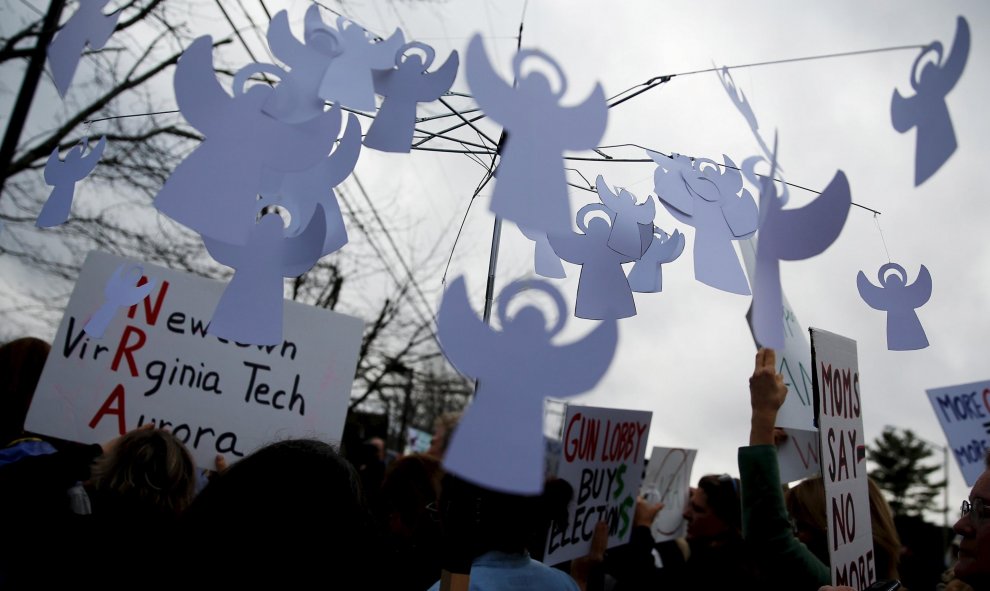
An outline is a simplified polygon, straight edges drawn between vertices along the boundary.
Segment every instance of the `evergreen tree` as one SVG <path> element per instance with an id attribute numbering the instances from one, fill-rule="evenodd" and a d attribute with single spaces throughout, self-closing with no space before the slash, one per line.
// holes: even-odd
<path id="1" fill-rule="evenodd" d="M 945 480 L 930 482 L 931 475 L 942 468 L 939 464 L 929 465 L 922 463 L 935 453 L 929 444 L 917 438 L 911 430 L 907 429 L 902 430 L 888 426 L 868 449 L 868 458 L 876 467 L 869 474 L 886 493 L 892 510 L 895 515 L 920 515 L 927 510 L 936 510 L 934 500 L 946 484 Z"/>

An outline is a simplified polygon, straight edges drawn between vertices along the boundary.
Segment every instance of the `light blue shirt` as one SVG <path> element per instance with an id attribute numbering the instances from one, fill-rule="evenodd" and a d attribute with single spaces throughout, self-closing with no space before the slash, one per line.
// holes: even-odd
<path id="1" fill-rule="evenodd" d="M 579 587 L 569 575 L 559 570 L 547 566 L 530 558 L 528 553 L 514 554 L 493 551 L 481 555 L 473 561 L 470 573 L 470 591 L 528 591 L 536 589 L 550 591 L 578 591 Z M 429 591 L 439 591 L 440 585 L 439 581 L 431 587 Z"/>

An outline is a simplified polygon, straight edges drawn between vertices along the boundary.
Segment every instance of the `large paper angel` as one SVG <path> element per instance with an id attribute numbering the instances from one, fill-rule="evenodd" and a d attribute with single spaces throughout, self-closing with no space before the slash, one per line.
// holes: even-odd
<path id="1" fill-rule="evenodd" d="M 952 90 L 961 76 L 967 61 L 970 48 L 970 31 L 966 20 L 961 15 L 957 20 L 957 28 L 950 55 L 943 57 L 943 45 L 937 41 L 924 48 L 913 64 L 910 83 L 916 94 L 905 99 L 895 88 L 891 104 L 891 115 L 894 128 L 903 134 L 916 126 L 915 186 L 920 185 L 935 173 L 956 150 L 957 144 L 952 122 L 945 100 L 946 95 Z M 935 53 L 936 61 L 927 61 L 921 68 L 923 58 L 931 52 Z"/>
<path id="2" fill-rule="evenodd" d="M 69 217 L 74 196 L 75 183 L 89 175 L 101 159 L 106 145 L 105 135 L 94 146 L 90 146 L 88 137 L 83 139 L 67 153 L 64 160 L 60 160 L 58 146 L 55 147 L 46 164 L 44 175 L 46 183 L 54 187 L 37 218 L 37 227 L 47 228 L 63 224 Z M 88 148 L 90 153 L 82 155 Z"/>
<path id="3" fill-rule="evenodd" d="M 376 106 L 374 84 L 372 75 L 374 70 L 386 70 L 393 67 L 397 52 L 401 49 L 405 42 L 403 32 L 397 28 L 387 40 L 376 43 L 362 27 L 342 16 L 337 18 L 337 32 L 342 45 L 341 52 L 328 66 L 320 82 L 318 93 L 321 98 L 349 108 L 367 112 L 374 111 Z"/>
<path id="4" fill-rule="evenodd" d="M 581 266 L 574 316 L 587 319 L 616 319 L 634 316 L 636 312 L 634 299 L 622 265 L 639 259 L 640 255 L 632 257 L 618 253 L 607 245 L 611 230 L 610 223 L 601 217 L 594 217 L 585 223 L 586 215 L 597 208 L 606 209 L 598 204 L 591 204 L 580 209 L 577 216 L 578 227 L 585 233 L 552 234 L 548 236 L 551 245 L 561 259 Z"/>
<path id="5" fill-rule="evenodd" d="M 887 341 L 889 350 L 915 350 L 929 347 L 929 342 L 915 310 L 929 301 L 932 290 L 932 278 L 927 268 L 922 264 L 917 280 L 908 286 L 906 272 L 901 265 L 894 263 L 882 265 L 878 273 L 879 287 L 872 284 L 861 270 L 857 276 L 857 284 L 860 295 L 867 304 L 875 309 L 887 312 Z"/>
<path id="6" fill-rule="evenodd" d="M 61 97 L 65 97 L 71 84 L 83 51 L 87 45 L 93 50 L 101 50 L 115 30 L 121 11 L 119 10 L 107 15 L 101 11 L 110 0 L 82 0 L 74 13 L 56 34 L 47 49 L 47 58 L 55 86 Z"/>
<path id="7" fill-rule="evenodd" d="M 618 194 L 610 190 L 602 175 L 598 175 L 596 182 L 598 195 L 603 204 L 614 214 L 607 245 L 618 253 L 637 259 L 647 251 L 653 239 L 653 222 L 656 212 L 655 201 L 649 195 L 643 203 L 638 203 L 635 195 L 624 189 L 619 189 Z"/>
<path id="8" fill-rule="evenodd" d="M 333 188 L 345 180 L 353 170 L 361 150 L 361 127 L 354 114 L 349 114 L 347 126 L 339 144 L 332 154 L 310 169 L 293 173 L 269 172 L 264 176 L 259 205 L 262 209 L 273 206 L 283 207 L 288 213 L 290 220 L 286 230 L 286 237 L 296 237 L 307 227 L 312 216 L 318 212 L 317 204 L 325 215 L 326 232 L 321 255 L 327 255 L 343 247 L 348 238 L 339 204 Z"/>
<path id="9" fill-rule="evenodd" d="M 679 221 L 695 227 L 694 254 L 695 279 L 718 289 L 743 295 L 750 295 L 750 289 L 732 242 L 752 235 L 758 227 L 759 213 L 753 196 L 743 187 L 741 175 L 731 158 L 723 154 L 725 166 L 722 172 L 714 161 L 700 158 L 694 163 L 682 156 L 671 158 L 648 150 L 647 154 L 658 164 L 655 174 L 655 191 L 665 209 Z"/>
<path id="10" fill-rule="evenodd" d="M 211 256 L 220 263 L 235 269 L 234 275 L 224 291 L 215 309 L 208 328 L 209 333 L 221 338 L 247 344 L 264 345 L 275 345 L 282 342 L 284 278 L 302 275 L 311 268 L 321 256 L 326 231 L 325 216 L 318 203 L 307 227 L 295 237 L 287 237 L 282 218 L 274 212 L 264 215 L 251 229 L 248 240 L 242 245 L 225 243 L 204 236 L 204 243 Z"/>
<path id="11" fill-rule="evenodd" d="M 499 295 L 497 312 L 502 331 L 494 330 L 481 321 L 470 306 L 463 276 L 453 282 L 444 295 L 437 318 L 437 335 L 445 356 L 460 373 L 478 380 L 477 392 L 454 433 L 444 459 L 444 469 L 480 486 L 513 494 L 536 495 L 542 491 L 544 480 L 543 403 L 545 397 L 571 397 L 593 388 L 604 375 L 612 360 L 617 342 L 617 326 L 615 320 L 606 320 L 581 340 L 557 347 L 551 340 L 561 331 L 567 317 L 562 295 L 548 283 L 537 280 L 515 282 L 505 287 Z M 509 303 L 522 289 L 538 289 L 551 297 L 555 305 L 557 321 L 548 330 L 546 317 L 537 307 L 525 306 L 510 317 L 507 313 Z"/>
<path id="12" fill-rule="evenodd" d="M 545 232 L 538 231 L 529 229 L 523 226 L 517 226 L 526 238 L 534 242 L 534 271 L 539 275 L 549 278 L 561 279 L 566 277 L 566 273 L 559 257 L 554 251 Z"/>
<path id="13" fill-rule="evenodd" d="M 213 68 L 212 45 L 210 37 L 199 37 L 184 53 L 177 64 L 174 83 L 178 106 L 187 121 L 205 135 L 205 140 L 177 166 L 156 197 L 154 203 L 162 213 L 212 239 L 231 244 L 246 244 L 259 212 L 257 198 L 266 171 L 295 172 L 311 168 L 328 155 L 340 129 L 341 117 L 339 109 L 332 109 L 305 123 L 289 124 L 263 113 L 262 108 L 272 92 L 272 88 L 256 85 L 245 91 L 235 85 L 233 98 L 219 85 Z"/>
<path id="14" fill-rule="evenodd" d="M 517 53 L 513 61 L 513 70 L 518 84 L 514 87 L 505 81 L 495 72 L 487 58 L 481 36 L 475 34 L 469 45 L 466 58 L 466 73 L 469 86 L 479 106 L 492 119 L 504 127 L 507 136 L 502 146 L 490 208 L 496 215 L 532 229 L 552 234 L 570 232 L 572 218 L 562 154 L 566 150 L 586 150 L 596 146 L 605 131 L 608 112 L 602 87 L 597 83 L 591 94 L 579 105 L 565 108 L 558 103 L 566 91 L 566 79 L 558 64 L 546 54 L 537 50 L 523 50 Z M 555 92 L 546 77 L 537 70 L 523 76 L 522 63 L 529 57 L 541 59 L 557 73 L 561 87 Z"/>
<path id="15" fill-rule="evenodd" d="M 628 275 L 628 281 L 632 291 L 640 293 L 656 293 L 662 291 L 662 265 L 674 261 L 682 254 L 685 244 L 685 237 L 677 229 L 671 236 L 658 227 L 654 227 L 654 238 L 647 251 L 633 266 Z"/>
<path id="16" fill-rule="evenodd" d="M 428 72 L 435 58 L 434 48 L 422 43 L 414 42 L 404 45 L 395 57 L 395 69 L 373 71 L 374 90 L 385 98 L 364 140 L 365 147 L 385 152 L 408 153 L 411 149 L 418 103 L 434 101 L 449 90 L 455 79 L 459 63 L 458 53 L 453 51 L 444 64 L 434 72 Z M 424 53 L 425 57 L 410 52 L 417 49 Z"/>
<path id="17" fill-rule="evenodd" d="M 761 190 L 761 218 L 753 285 L 752 324 L 755 340 L 763 347 L 782 349 L 784 345 L 784 317 L 779 265 L 779 260 L 801 260 L 820 254 L 837 239 L 845 223 L 851 204 L 851 195 L 847 178 L 841 170 L 837 171 L 830 183 L 813 202 L 799 208 L 784 210 L 776 194 L 773 177 L 776 168 L 772 165 L 770 176 L 763 179 Z"/>

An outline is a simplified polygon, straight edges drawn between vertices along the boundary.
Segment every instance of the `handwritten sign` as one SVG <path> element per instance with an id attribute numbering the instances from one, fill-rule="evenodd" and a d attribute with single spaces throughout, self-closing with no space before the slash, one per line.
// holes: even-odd
<path id="1" fill-rule="evenodd" d="M 781 484 L 788 483 L 821 474 L 819 443 L 819 431 L 814 431 L 794 429 L 783 429 L 787 435 L 786 440 L 778 446 L 777 451 Z"/>
<path id="2" fill-rule="evenodd" d="M 833 585 L 845 585 L 862 590 L 876 580 L 868 488 L 856 341 L 818 329 L 811 328 L 812 363 L 815 369 L 813 387 L 819 431 L 827 514 L 829 551 Z"/>
<path id="3" fill-rule="evenodd" d="M 600 521 L 608 522 L 609 533 L 608 548 L 627 543 L 631 532 L 636 500 L 642 479 L 646 447 L 652 412 L 568 405 L 564 421 L 560 460 L 557 476 L 570 483 L 574 491 L 566 528 L 552 523 L 544 557 L 544 563 L 554 564 L 588 554 L 596 524 Z"/>
<path id="4" fill-rule="evenodd" d="M 646 468 L 646 474 L 640 491 L 650 503 L 663 502 L 664 506 L 654 519 L 651 530 L 654 540 L 658 542 L 684 537 L 687 524 L 682 515 L 689 498 L 691 482 L 691 473 L 697 450 L 677 448 L 654 447 Z"/>
<path id="5" fill-rule="evenodd" d="M 984 459 L 990 444 L 990 380 L 927 390 L 930 401 L 945 433 L 946 437 L 968 486 L 973 486 L 985 468 Z"/>
<path id="6" fill-rule="evenodd" d="M 342 433 L 362 332 L 362 320 L 293 302 L 284 302 L 285 340 L 276 346 L 255 346 L 226 341 L 206 333 L 210 316 L 224 288 L 222 283 L 143 263 L 145 279 L 154 278 L 156 286 L 144 300 L 129 308 L 121 308 L 109 324 L 102 339 L 96 341 L 82 330 L 89 317 L 102 306 L 106 281 L 126 259 L 94 251 L 87 258 L 61 322 L 26 421 L 28 431 L 86 443 L 104 442 L 148 422 L 170 428 L 189 448 L 198 464 L 213 467 L 216 454 L 223 454 L 230 464 L 272 440 L 305 436 L 338 441 Z"/>

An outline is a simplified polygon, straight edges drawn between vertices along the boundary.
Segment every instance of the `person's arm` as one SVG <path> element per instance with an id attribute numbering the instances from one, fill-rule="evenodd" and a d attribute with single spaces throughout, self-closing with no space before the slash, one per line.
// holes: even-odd
<path id="1" fill-rule="evenodd" d="M 759 349 L 756 358 L 756 367 L 750 383 L 752 413 L 751 418 L 750 445 L 739 449 L 738 455 L 741 483 L 743 534 L 746 542 L 759 551 L 753 554 L 763 557 L 761 569 L 769 579 L 781 581 L 794 588 L 815 588 L 831 583 L 829 567 L 818 559 L 794 534 L 787 513 L 781 488 L 776 448 L 774 444 L 774 424 L 787 392 L 782 376 L 776 373 L 775 352 L 770 349 Z"/>

